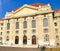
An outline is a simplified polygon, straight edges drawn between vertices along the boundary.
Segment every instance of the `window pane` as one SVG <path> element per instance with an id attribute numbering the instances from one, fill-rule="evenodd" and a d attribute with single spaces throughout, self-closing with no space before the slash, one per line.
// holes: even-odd
<path id="1" fill-rule="evenodd" d="M 3 30 L 3 27 L 1 27 L 1 30 Z"/>
<path id="2" fill-rule="evenodd" d="M 48 29 L 46 29 L 48 28 L 44 29 L 44 33 L 48 33 Z"/>
<path id="3" fill-rule="evenodd" d="M 9 39 L 6 39 L 6 41 L 9 41 Z"/>
<path id="4" fill-rule="evenodd" d="M 32 30 L 33 35 L 35 32 L 36 34 L 36 30 Z"/>
<path id="5" fill-rule="evenodd" d="M 26 34 L 27 32 L 27 30 L 25 30 L 24 29 L 23 34 Z"/>
<path id="6" fill-rule="evenodd" d="M 19 29 L 19 22 L 16 22 L 16 29 Z"/>
<path id="7" fill-rule="evenodd" d="M 7 29 L 10 29 L 10 23 L 7 23 Z"/>
<path id="8" fill-rule="evenodd" d="M 5 37 L 8 39 L 9 37 L 10 36 Z"/>
<path id="9" fill-rule="evenodd" d="M 11 32 L 7 31 L 7 35 L 8 34 Z"/>
<path id="10" fill-rule="evenodd" d="M 43 25 L 44 27 L 48 26 L 48 20 L 49 19 L 45 18 L 43 20 Z"/>
<path id="11" fill-rule="evenodd" d="M 45 41 L 49 41 L 49 35 L 45 35 L 44 40 Z"/>
<path id="12" fill-rule="evenodd" d="M 55 22 L 54 25 L 57 26 L 57 22 Z"/>
<path id="13" fill-rule="evenodd" d="M 36 20 L 32 20 L 32 28 L 36 28 Z"/>
<path id="14" fill-rule="evenodd" d="M 0 34 L 1 35 L 2 35 L 2 31 Z"/>
<path id="15" fill-rule="evenodd" d="M 27 28 L 27 21 L 24 21 L 23 24 L 23 28 Z"/>
<path id="16" fill-rule="evenodd" d="M 56 27 L 55 32 L 56 33 L 58 33 L 58 29 Z"/>
<path id="17" fill-rule="evenodd" d="M 57 34 L 56 36 L 56 40 L 59 40 L 59 36 Z"/>
<path id="18" fill-rule="evenodd" d="M 16 31 L 16 34 L 20 33 L 18 32 L 20 31 Z"/>

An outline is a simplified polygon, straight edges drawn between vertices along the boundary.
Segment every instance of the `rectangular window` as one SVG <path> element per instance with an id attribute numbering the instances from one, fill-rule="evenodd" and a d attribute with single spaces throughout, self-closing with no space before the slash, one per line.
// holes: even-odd
<path id="1" fill-rule="evenodd" d="M 49 41 L 49 35 L 46 34 L 44 37 L 44 41 Z"/>
<path id="2" fill-rule="evenodd" d="M 54 22 L 54 26 L 57 26 L 57 22 Z"/>
<path id="3" fill-rule="evenodd" d="M 46 27 L 44 30 L 44 33 L 48 33 L 48 29 Z"/>
<path id="4" fill-rule="evenodd" d="M 56 27 L 55 29 L 55 33 L 58 33 L 58 29 Z"/>
<path id="5" fill-rule="evenodd" d="M 24 36 L 27 32 L 27 30 L 24 30 L 23 32 Z"/>
<path id="6" fill-rule="evenodd" d="M 1 27 L 1 30 L 3 30 L 3 27 Z"/>
<path id="7" fill-rule="evenodd" d="M 32 20 L 32 28 L 36 28 L 36 20 Z"/>
<path id="8" fill-rule="evenodd" d="M 46 27 L 48 26 L 48 20 L 49 19 L 45 18 L 43 20 L 43 26 Z"/>
<path id="9" fill-rule="evenodd" d="M 36 32 L 36 30 L 32 30 L 32 33 L 35 34 Z"/>
<path id="10" fill-rule="evenodd" d="M 10 29 L 10 23 L 7 23 L 7 29 Z"/>
<path id="11" fill-rule="evenodd" d="M 9 41 L 9 36 L 7 36 L 6 39 L 6 41 Z"/>
<path id="12" fill-rule="evenodd" d="M 19 34 L 19 31 L 16 31 L 16 34 Z"/>
<path id="13" fill-rule="evenodd" d="M 19 22 L 16 22 L 16 29 L 19 29 Z"/>
<path id="14" fill-rule="evenodd" d="M 7 35 L 8 34 L 11 32 L 7 31 Z"/>
<path id="15" fill-rule="evenodd" d="M 56 36 L 56 40 L 59 40 L 59 36 L 57 34 Z"/>
<path id="16" fill-rule="evenodd" d="M 2 31 L 0 34 L 1 35 L 2 35 Z"/>
<path id="17" fill-rule="evenodd" d="M 6 39 L 6 41 L 9 41 L 9 39 Z"/>

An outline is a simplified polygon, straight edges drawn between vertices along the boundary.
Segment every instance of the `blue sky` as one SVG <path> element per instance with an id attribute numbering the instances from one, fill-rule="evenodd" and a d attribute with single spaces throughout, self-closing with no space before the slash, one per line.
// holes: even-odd
<path id="1" fill-rule="evenodd" d="M 0 0 L 0 18 L 3 18 L 6 12 L 10 11 L 21 6 L 25 4 L 32 4 L 38 2 L 46 4 L 50 3 L 49 4 L 51 5 L 52 9 L 60 9 L 60 0 Z"/>

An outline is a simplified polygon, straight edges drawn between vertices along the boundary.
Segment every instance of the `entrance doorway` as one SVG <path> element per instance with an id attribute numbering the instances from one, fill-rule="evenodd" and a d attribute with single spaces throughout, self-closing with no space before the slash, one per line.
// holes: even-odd
<path id="1" fill-rule="evenodd" d="M 36 36 L 34 34 L 32 37 L 32 44 L 36 44 Z"/>
<path id="2" fill-rule="evenodd" d="M 25 34 L 23 37 L 23 44 L 27 44 L 27 36 Z"/>
<path id="3" fill-rule="evenodd" d="M 17 35 L 15 38 L 15 44 L 18 44 L 19 42 L 19 37 Z"/>

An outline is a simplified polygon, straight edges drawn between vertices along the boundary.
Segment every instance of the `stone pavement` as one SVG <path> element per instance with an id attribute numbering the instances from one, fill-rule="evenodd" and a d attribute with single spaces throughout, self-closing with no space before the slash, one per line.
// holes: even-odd
<path id="1" fill-rule="evenodd" d="M 40 48 L 26 48 L 14 47 L 0 47 L 0 51 L 40 51 Z"/>

